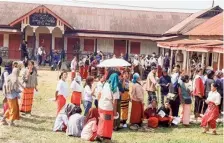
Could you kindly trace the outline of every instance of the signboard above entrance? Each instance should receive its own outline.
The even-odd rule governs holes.
[[[30,14],[29,20],[30,18],[30,25],[37,26],[56,26],[57,22],[57,19],[51,15],[47,13],[35,13],[31,15]]]

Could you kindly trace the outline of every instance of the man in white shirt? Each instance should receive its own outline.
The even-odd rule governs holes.
[[[38,61],[38,65],[39,67],[42,63],[43,49],[43,47],[41,45],[38,49],[37,53]]]

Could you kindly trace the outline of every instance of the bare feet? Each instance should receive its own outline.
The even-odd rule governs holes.
[[[212,133],[213,135],[217,135],[217,133],[215,129]]]
[[[0,123],[0,125],[7,125],[9,124],[5,121],[7,120],[1,120]]]

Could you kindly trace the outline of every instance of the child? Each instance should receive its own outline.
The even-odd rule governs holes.
[[[217,91],[217,87],[218,87],[217,83],[213,83],[211,86],[211,91],[209,92],[207,100],[205,101],[208,105],[208,107],[205,114],[204,115],[201,122],[201,127],[205,128],[204,129],[203,133],[207,133],[205,132],[209,131],[209,128],[213,129],[213,132],[211,132],[215,135],[217,134],[216,131],[216,120],[218,119],[219,115],[219,106],[221,101],[221,97],[219,93]]]
[[[85,124],[83,129],[81,133],[81,138],[88,141],[94,141],[96,139],[97,135],[97,127],[99,119],[98,120],[99,116],[98,109],[96,108],[91,108],[89,111],[88,115],[86,117],[85,121],[84,125]]]
[[[66,98],[68,95],[68,86],[66,82],[67,76],[67,72],[64,70],[63,70],[60,75],[59,78],[60,80],[58,82],[55,95],[55,99],[57,102],[57,114],[59,113],[62,108],[66,103]]]
[[[74,105],[80,106],[81,102],[81,100],[83,89],[81,77],[77,71],[76,75],[77,75],[72,82],[70,88],[71,88],[73,92],[71,98],[71,103],[76,104]]]
[[[7,99],[8,107],[8,108],[3,117],[2,122],[1,120],[2,125],[7,125],[6,118],[10,120],[9,126],[14,126],[14,120],[19,120],[19,109],[18,100],[20,92],[21,92],[19,88],[20,86],[23,87],[21,83],[20,83],[18,79],[19,73],[19,72],[18,68],[13,68],[13,69],[12,73],[8,76],[5,82],[3,89],[3,93]]]
[[[53,131],[58,132],[58,131],[65,132],[67,128],[68,124],[68,121],[69,117],[77,112],[77,107],[75,105],[71,104],[66,104],[61,110],[59,114],[57,116],[54,124]]]
[[[160,111],[165,113],[165,116],[163,117],[160,115],[158,115],[159,123],[159,125],[166,127],[169,127],[170,126],[173,119],[172,114],[172,110],[170,105],[169,100],[167,100],[164,105],[163,105],[159,108],[158,113],[160,112]]]
[[[89,110],[92,106],[93,97],[92,97],[95,91],[95,87],[93,87],[93,83],[94,81],[93,77],[89,76],[91,77],[87,77],[86,82],[84,89],[84,110],[85,108],[84,116],[86,116]]]
[[[95,98],[94,103],[96,108],[98,108],[98,100],[100,99],[102,88],[103,90],[103,85],[105,80],[104,75],[101,75],[97,78],[101,79],[97,82],[95,93]]]

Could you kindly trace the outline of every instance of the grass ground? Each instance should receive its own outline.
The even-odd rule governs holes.
[[[54,97],[55,90],[57,82],[58,73],[54,71],[39,71],[39,85],[38,89],[39,89],[38,95],[34,96],[34,101],[32,113],[32,117],[24,117],[20,120],[16,122],[17,127],[0,126],[0,143],[55,143],[80,143],[85,142],[78,138],[68,137],[63,133],[58,133],[52,132],[52,129],[55,117],[56,110],[56,106],[55,102],[48,100]],[[154,131],[156,132],[134,132],[127,129],[118,131],[113,133],[113,142],[118,143],[147,143],[151,142],[158,143],[217,143],[223,143],[223,127],[220,125],[217,130],[219,134],[215,136],[210,134],[201,134],[202,129],[197,125],[191,125],[189,128],[185,128],[180,125],[178,128],[159,128]],[[0,100],[2,101],[2,96],[0,96]]]

